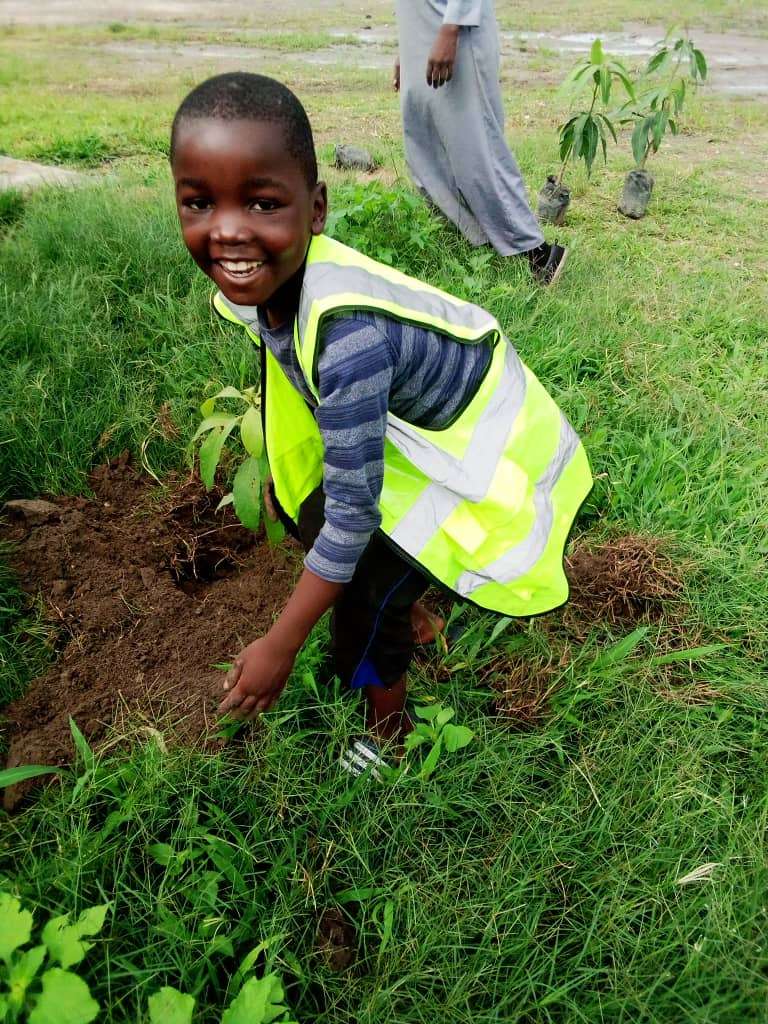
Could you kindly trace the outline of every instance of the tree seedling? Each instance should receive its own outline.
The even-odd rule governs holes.
[[[454,753],[466,746],[473,740],[474,734],[469,728],[450,723],[455,713],[453,708],[435,704],[428,706],[418,706],[413,709],[416,717],[423,720],[416,723],[411,733],[405,738],[404,747],[409,752],[425,745],[430,745],[429,751],[422,762],[418,777],[425,781],[431,776],[438,764],[443,753]]]
[[[620,83],[630,100],[635,98],[634,88],[626,68],[622,63],[604,52],[600,38],[593,42],[589,56],[580,60],[565,79],[562,88],[566,93],[577,94],[588,84],[592,89],[589,107],[576,112],[559,128],[559,150],[561,166],[558,176],[550,175],[540,193],[538,210],[540,219],[545,222],[562,224],[570,201],[570,190],[563,185],[565,172],[571,161],[583,160],[589,178],[600,148],[606,160],[609,135],[616,143],[616,131],[607,110],[614,86]]]
[[[636,103],[630,105],[630,116],[621,118],[622,123],[632,123],[634,127],[631,139],[635,168],[627,174],[618,210],[631,219],[641,219],[645,214],[654,183],[653,176],[645,169],[648,156],[657,152],[667,132],[678,134],[678,118],[683,108],[689,88],[697,88],[707,77],[707,62],[702,52],[685,36],[670,42],[668,35],[649,60],[643,74],[643,81],[648,87],[641,92]]]
[[[226,442],[237,428],[244,455],[234,475],[231,491],[222,498],[217,507],[217,511],[231,504],[240,522],[247,528],[254,531],[258,529],[263,519],[268,539],[275,544],[283,537],[283,527],[262,513],[264,505],[262,486],[267,482],[268,474],[259,396],[255,386],[241,391],[231,386],[227,386],[203,402],[200,408],[203,419],[191,441],[194,446],[202,437],[198,452],[201,478],[207,489],[213,488],[216,474]],[[216,403],[221,400],[230,400],[240,403],[241,411],[236,413],[217,411]]]

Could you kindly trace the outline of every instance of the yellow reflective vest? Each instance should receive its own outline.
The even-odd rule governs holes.
[[[471,400],[448,427],[436,431],[416,426],[389,413],[385,441],[383,485],[380,500],[381,530],[403,555],[448,589],[482,607],[513,616],[527,616],[549,610],[565,602],[569,589],[563,569],[563,551],[574,517],[593,485],[588,460],[579,438],[534,374],[524,365],[490,313],[373,260],[321,234],[310,241],[294,336],[297,357],[310,392],[318,399],[317,366],[322,319],[346,310],[369,310],[442,333],[462,343],[487,345],[493,351],[487,372]],[[323,444],[313,413],[268,349],[264,354],[262,389],[266,449],[278,501],[294,521],[302,503],[322,481]],[[258,324],[253,309],[235,306],[219,292],[213,304],[222,317],[244,326],[258,344]]]

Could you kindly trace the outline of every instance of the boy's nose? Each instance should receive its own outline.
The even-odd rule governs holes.
[[[233,214],[222,213],[215,218],[210,233],[211,240],[223,244],[242,244],[251,241],[252,233],[247,222],[243,218]]]

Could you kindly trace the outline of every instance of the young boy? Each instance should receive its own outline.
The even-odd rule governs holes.
[[[592,484],[588,463],[577,436],[486,311],[402,274],[324,236],[328,194],[318,178],[312,133],[304,108],[288,88],[264,76],[234,72],[205,80],[184,99],[172,123],[171,162],[182,234],[193,259],[220,289],[213,302],[222,316],[245,327],[260,345],[265,436],[276,508],[308,551],[302,576],[272,629],[240,652],[227,679],[221,710],[248,719],[271,707],[282,692],[300,648],[320,616],[333,607],[332,638],[335,669],[345,684],[366,690],[369,734],[379,742],[399,739],[410,726],[405,712],[406,674],[417,640],[429,635],[429,625],[416,602],[432,581],[485,608],[523,617],[556,607],[568,596],[561,558],[572,520]],[[379,759],[375,742],[356,743],[344,765],[356,773]]]

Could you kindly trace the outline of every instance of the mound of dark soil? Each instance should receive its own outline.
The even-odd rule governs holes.
[[[269,625],[286,600],[296,573],[296,558],[289,548],[271,548],[240,525],[229,509],[214,513],[221,494],[206,493],[199,481],[191,480],[163,493],[133,469],[126,455],[95,471],[90,481],[97,498],[57,498],[49,502],[20,502],[7,509],[10,521],[0,529],[0,538],[14,544],[13,564],[27,592],[42,596],[49,619],[56,628],[58,657],[55,665],[34,681],[26,694],[6,710],[9,750],[8,767],[26,763],[64,765],[74,757],[68,718],[72,716],[86,737],[97,746],[115,727],[144,720],[150,728],[190,744],[205,743],[217,730],[215,710],[221,695],[223,672],[213,666],[230,659]],[[6,806],[16,803],[23,791],[6,790]]]

